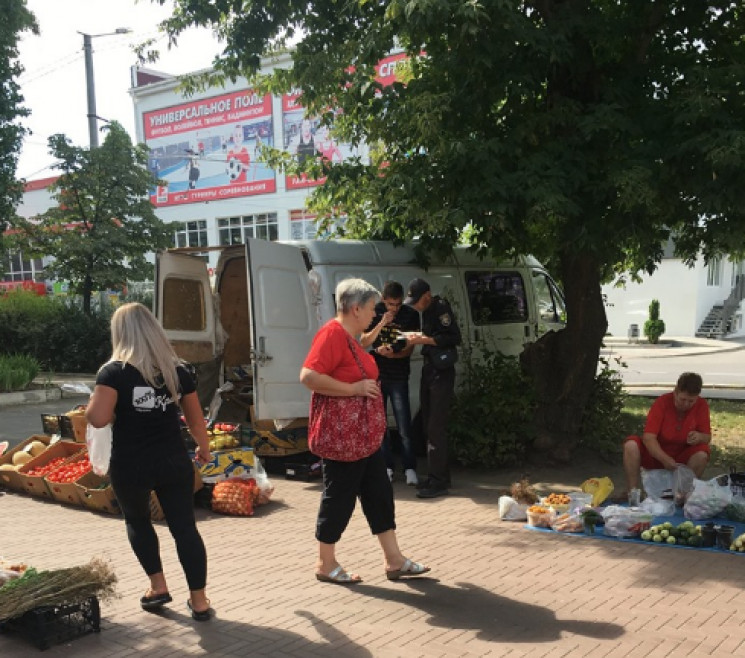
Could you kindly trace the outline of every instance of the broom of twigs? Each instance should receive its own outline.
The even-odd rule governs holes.
[[[80,602],[91,596],[96,596],[103,601],[115,597],[115,585],[117,578],[109,564],[100,558],[93,558],[88,564],[69,568],[37,572],[29,568],[23,577],[11,581],[0,589],[0,620],[12,619],[36,608]]]

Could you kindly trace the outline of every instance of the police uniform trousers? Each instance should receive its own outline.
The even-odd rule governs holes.
[[[450,414],[451,402],[454,394],[455,378],[455,368],[437,369],[425,359],[421,377],[420,396],[422,427],[427,449],[429,471],[428,475],[434,485],[450,486],[450,474],[448,460],[447,426]]]

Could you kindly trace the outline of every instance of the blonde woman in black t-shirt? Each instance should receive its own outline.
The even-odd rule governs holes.
[[[94,391],[86,410],[87,421],[94,427],[102,427],[112,422],[113,441],[109,473],[112,485],[124,517],[131,547],[150,580],[150,586],[141,600],[142,609],[153,611],[172,601],[163,571],[157,536],[151,522],[149,504],[151,492],[155,490],[174,540],[190,591],[187,605],[194,620],[205,621],[211,617],[210,603],[206,596],[207,559],[204,544],[196,526],[193,505],[193,466],[181,436],[179,417],[181,411],[197,444],[196,459],[203,462],[211,459],[208,436],[193,377],[178,358],[153,314],[143,304],[131,303],[118,308],[111,319],[112,357],[99,370]]]

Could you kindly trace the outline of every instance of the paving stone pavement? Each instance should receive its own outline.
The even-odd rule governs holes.
[[[193,622],[185,608],[187,590],[166,525],[156,523],[173,602],[162,615],[143,612],[137,603],[147,583],[128,545],[122,519],[11,493],[0,497],[0,554],[44,569],[71,566],[100,555],[110,560],[117,574],[119,598],[102,605],[102,630],[44,651],[45,656],[229,656],[470,657],[481,656],[582,657],[745,656],[745,607],[740,604],[745,577],[745,556],[563,536],[526,530],[521,523],[500,522],[497,517],[498,487],[486,476],[473,480],[458,476],[451,496],[427,501],[416,500],[414,489],[396,481],[398,537],[405,554],[432,566],[431,577],[390,583],[384,576],[381,553],[358,508],[337,552],[343,565],[362,574],[365,583],[348,588],[317,582],[313,576],[315,552],[314,525],[321,485],[274,478],[275,499],[250,518],[232,518],[198,509],[199,523],[209,554],[209,592],[217,617],[208,623]],[[38,651],[21,637],[0,633],[0,655],[4,658],[25,658]]]

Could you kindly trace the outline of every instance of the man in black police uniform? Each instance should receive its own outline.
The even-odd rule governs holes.
[[[432,498],[449,494],[450,478],[448,461],[447,426],[452,398],[454,393],[456,348],[461,342],[460,331],[449,303],[438,296],[432,296],[429,284],[424,279],[416,278],[410,282],[405,303],[422,313],[422,335],[410,338],[409,345],[421,344],[424,363],[421,377],[420,396],[422,427],[427,446],[429,476],[418,485],[417,498]]]

